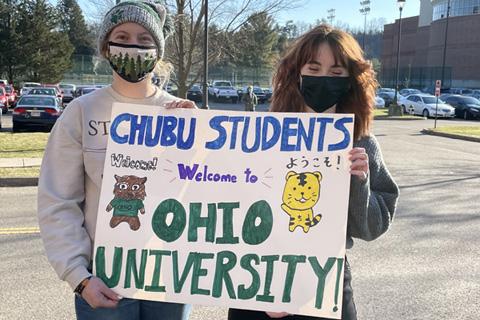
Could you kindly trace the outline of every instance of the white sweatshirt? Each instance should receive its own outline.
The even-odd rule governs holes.
[[[149,105],[157,107],[179,99],[158,88],[154,96],[143,99],[132,99],[121,96],[109,86],[74,100],[68,105],[51,132],[42,163],[38,188],[38,215],[41,234],[49,261],[61,279],[67,281],[73,289],[85,278],[91,274],[87,269],[91,262],[101,184],[113,102],[122,102]]]

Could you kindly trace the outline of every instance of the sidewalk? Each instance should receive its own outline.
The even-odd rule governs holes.
[[[0,168],[13,168],[34,167],[39,167],[41,164],[42,159],[40,158],[0,158]]]

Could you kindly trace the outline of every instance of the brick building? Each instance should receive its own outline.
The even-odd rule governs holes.
[[[447,9],[448,0],[421,0],[420,15],[402,19],[402,32],[400,48],[400,62],[399,83],[400,87],[427,88],[432,88],[436,79],[442,79],[442,64],[444,51]],[[480,88],[480,0],[450,0],[450,14],[448,20],[448,28],[445,65],[444,87]],[[383,46],[381,59],[382,67],[379,79],[384,87],[394,87],[397,50],[399,21],[396,19],[395,23],[384,25]]]

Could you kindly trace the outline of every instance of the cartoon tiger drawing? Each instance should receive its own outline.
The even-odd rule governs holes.
[[[321,214],[314,215],[313,208],[319,200],[320,188],[320,181],[322,180],[322,176],[320,172],[307,172],[297,173],[293,171],[289,171],[286,176],[286,182],[283,195],[281,208],[290,216],[289,231],[293,232],[297,227],[301,227],[305,233],[306,233],[321,220],[322,216]]]
[[[145,210],[143,202],[146,196],[145,187],[146,177],[141,178],[131,175],[120,176],[115,175],[116,182],[113,189],[114,198],[107,206],[106,211],[109,212],[113,209],[113,215],[110,221],[110,227],[114,228],[123,222],[127,222],[132,230],[137,231],[140,227],[140,221],[138,217],[138,210],[141,214],[145,214]]]

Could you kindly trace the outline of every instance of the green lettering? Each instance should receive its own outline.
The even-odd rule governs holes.
[[[336,257],[330,257],[323,268],[320,266],[316,257],[314,256],[308,258],[309,261],[318,279],[315,306],[317,309],[321,309],[322,307],[324,291],[326,277],[332,268],[336,261]]]
[[[131,274],[133,273],[134,276],[135,286],[138,289],[143,289],[144,285],[145,271],[147,256],[148,250],[144,249],[141,254],[140,270],[137,269],[136,253],[137,249],[130,249],[127,253],[126,267],[125,272],[125,279],[124,288],[131,288]]]
[[[198,228],[202,227],[206,228],[205,235],[205,242],[214,242],[215,233],[216,227],[216,205],[213,203],[208,205],[208,217],[201,217],[201,211],[202,203],[190,203],[189,227],[188,228],[188,242],[196,242],[198,237]]]
[[[174,199],[168,199],[161,202],[156,209],[153,215],[152,220],[152,227],[154,232],[158,238],[167,242],[172,242],[177,240],[181,235],[186,225],[186,212],[184,208],[181,203]],[[173,219],[170,225],[167,225],[166,218],[169,213],[173,213]]]
[[[218,203],[218,208],[223,210],[223,237],[217,238],[216,241],[217,244],[234,244],[239,243],[239,238],[233,236],[233,209],[239,208],[239,201],[234,203]]]
[[[264,291],[262,295],[257,295],[256,299],[257,301],[270,302],[274,302],[274,296],[270,296],[270,289],[273,275],[274,263],[274,262],[279,260],[279,255],[270,255],[266,256],[262,256],[261,259],[262,262],[267,262],[266,271],[265,282]]]
[[[231,299],[236,299],[234,290],[233,283],[229,274],[229,271],[235,267],[237,259],[236,256],[233,252],[229,251],[220,251],[217,255],[216,265],[214,278],[212,290],[212,296],[217,298],[221,296],[222,292],[222,285],[224,281],[228,294]],[[224,259],[228,260],[224,263]]]
[[[174,285],[174,289],[175,293],[180,293],[182,289],[187,277],[189,273],[192,268],[195,261],[195,253],[189,253],[185,266],[182,273],[181,277],[179,279],[178,258],[178,251],[173,251],[172,254],[173,281]]]
[[[150,256],[154,255],[155,257],[155,263],[153,272],[152,281],[150,286],[145,286],[145,291],[152,292],[166,292],[165,286],[160,286],[160,280],[161,264],[162,256],[169,256],[171,255],[171,251],[161,250],[150,250],[149,253]]]
[[[242,230],[242,237],[245,243],[253,245],[257,245],[265,241],[269,237],[272,230],[273,224],[273,215],[272,210],[269,204],[264,200],[260,200],[251,205],[247,212],[243,225]],[[255,225],[257,217],[261,219],[261,223],[257,226]]]
[[[196,294],[201,295],[210,295],[210,290],[204,289],[199,288],[199,278],[202,276],[206,276],[208,272],[207,269],[205,269],[201,268],[202,260],[205,259],[213,259],[215,255],[212,253],[195,253],[195,260],[194,267],[192,275],[191,289],[191,293],[192,295]]]
[[[286,276],[285,281],[284,289],[283,293],[282,302],[290,302],[291,300],[291,292],[293,284],[294,276],[296,272],[296,268],[298,263],[305,263],[306,259],[306,256],[302,255],[303,256],[293,255],[286,255],[282,256],[282,262],[286,262],[288,263]]]
[[[121,247],[115,247],[114,251],[114,255],[112,265],[112,273],[110,277],[106,276],[105,263],[105,247],[102,246],[97,248],[95,259],[95,264],[96,276],[99,278],[110,288],[114,287],[118,285],[121,273],[122,266],[122,262],[123,248]]]
[[[247,300],[253,298],[257,294],[260,287],[260,278],[259,274],[255,268],[250,264],[254,261],[257,266],[260,262],[258,255],[254,254],[246,254],[241,258],[240,263],[241,267],[246,270],[251,274],[252,278],[252,282],[249,288],[245,288],[244,284],[238,286],[238,298],[243,300]]]

